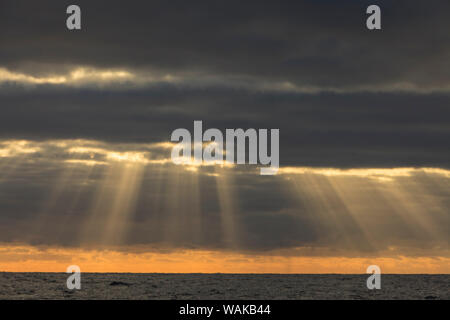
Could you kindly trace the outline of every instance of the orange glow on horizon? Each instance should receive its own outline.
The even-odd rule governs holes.
[[[375,264],[380,266],[382,273],[419,274],[450,274],[450,257],[375,257],[371,258],[329,257],[319,257],[268,255],[244,254],[220,251],[188,250],[164,253],[142,251],[137,247],[126,252],[111,250],[96,250],[57,248],[40,248],[24,245],[5,245],[0,247],[0,272],[65,272],[68,266],[74,264],[80,266],[82,272],[171,273],[300,273],[308,274],[325,273],[364,274],[369,265]]]

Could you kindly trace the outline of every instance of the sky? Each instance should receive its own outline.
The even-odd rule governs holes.
[[[69,31],[66,27],[66,9],[73,1],[44,1],[0,0],[0,271],[41,271],[64,272],[69,265],[78,264],[82,271],[105,272],[364,273],[368,265],[377,264],[387,273],[450,273],[450,181],[450,29],[448,1],[225,1],[75,1],[81,7],[81,30]],[[171,132],[180,127],[192,131],[194,120],[202,120],[204,128],[280,129],[280,168],[277,175],[261,176],[258,165],[234,165],[226,162],[176,165],[171,160]],[[366,7],[375,3],[381,7],[382,30],[369,31],[366,27]]]

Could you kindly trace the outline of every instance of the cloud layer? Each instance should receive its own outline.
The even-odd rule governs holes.
[[[365,26],[367,1],[305,1],[264,3],[260,1],[196,1],[77,1],[82,10],[82,31],[71,32],[65,26],[67,1],[14,1],[0,2],[0,242],[39,245],[98,247],[143,245],[158,250],[186,249],[225,250],[265,253],[281,249],[285,255],[337,256],[396,255],[448,257],[450,140],[449,1],[377,1],[382,9],[382,31],[371,32]],[[177,127],[192,130],[194,120],[202,120],[205,128],[280,128],[280,175],[262,178],[253,166],[175,166],[170,163],[170,135]]]

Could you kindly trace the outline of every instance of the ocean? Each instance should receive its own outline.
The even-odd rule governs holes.
[[[69,275],[64,273],[16,273],[2,272],[0,276],[0,299],[127,299],[162,299],[166,300],[179,299],[200,299],[204,300],[215,299],[240,299],[244,300],[259,299],[397,299],[450,299],[450,275],[403,275],[381,274],[381,289],[367,290],[366,281],[369,275],[328,274],[324,275],[296,274],[140,274],[118,273],[81,273],[81,290],[67,290],[66,282]]]

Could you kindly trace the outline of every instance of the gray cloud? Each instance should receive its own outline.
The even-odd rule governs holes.
[[[447,1],[377,1],[383,9],[383,29],[379,32],[369,32],[365,27],[365,10],[371,1],[326,1],[318,5],[313,1],[302,1],[275,3],[264,3],[260,1],[194,2],[172,1],[128,2],[125,6],[122,1],[79,1],[83,15],[83,29],[79,32],[68,32],[65,27],[65,9],[70,1],[42,1],[35,3],[24,1],[3,1],[0,19],[2,49],[0,64],[15,70],[25,70],[42,73],[66,66],[82,64],[106,67],[124,67],[170,73],[176,72],[242,76],[289,81],[297,85],[329,86],[341,88],[363,85],[374,86],[406,82],[425,87],[449,86],[448,68],[449,41],[447,12],[450,8]]]
[[[168,141],[173,130],[180,127],[192,129],[194,120],[203,120],[205,128],[280,128],[281,165],[294,165],[336,167],[381,167],[414,166],[448,167],[450,155],[446,147],[449,139],[450,117],[448,108],[449,94],[375,93],[358,93],[338,94],[332,93],[310,94],[266,92],[258,92],[217,87],[206,89],[180,87],[176,85],[162,84],[143,88],[123,90],[70,88],[45,85],[29,90],[4,86],[0,98],[4,104],[0,121],[0,135],[5,138],[51,139],[56,138],[84,138],[111,141],[134,142],[153,142]]]
[[[37,3],[6,1],[2,3],[0,22],[1,51],[0,65],[10,71],[41,77],[69,72],[74,66],[126,69],[142,79],[155,78],[154,82],[135,84],[127,80],[97,88],[94,82],[77,88],[67,85],[45,84],[29,86],[9,80],[0,85],[0,100],[3,107],[0,122],[0,136],[6,138],[22,137],[34,139],[82,137],[112,141],[165,141],[176,127],[191,127],[193,120],[202,119],[208,127],[229,128],[242,127],[281,128],[281,163],[292,165],[353,167],[358,166],[429,166],[448,167],[449,112],[448,37],[447,1],[420,2],[414,1],[378,2],[383,9],[383,30],[377,33],[364,29],[366,2],[330,1],[318,5],[310,0],[270,4],[258,2],[199,2],[187,4],[183,2],[130,2],[125,6],[121,1],[81,1],[84,28],[79,32],[68,32],[64,26],[66,1],[44,1]],[[179,83],[165,80],[167,75],[182,79]]]

